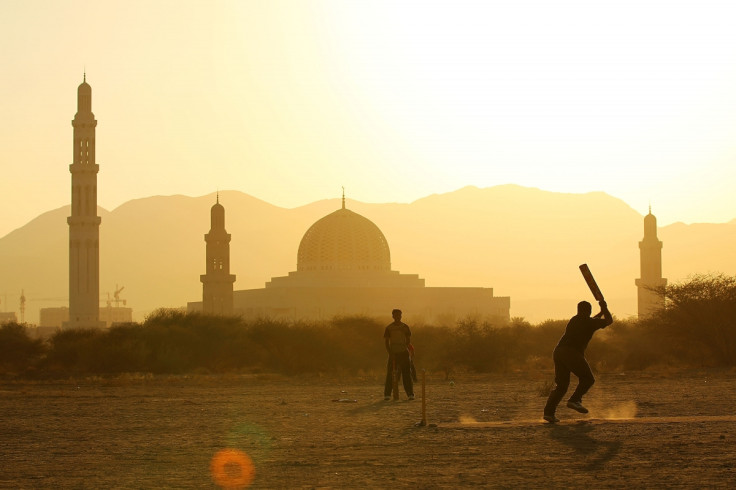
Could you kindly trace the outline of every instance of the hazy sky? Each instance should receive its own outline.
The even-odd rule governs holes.
[[[650,200],[660,222],[723,222],[736,218],[736,2],[703,0],[465,1],[349,1],[66,1],[0,0],[0,24],[2,112],[0,119],[1,203],[0,236],[69,201],[73,118],[76,108],[76,91],[86,67],[96,118],[99,204],[109,210],[128,200],[158,194],[204,195],[218,189],[235,189],[288,208],[339,195],[344,185],[350,198],[370,202],[404,202],[470,185],[482,187],[511,183],[564,192],[606,191],[645,213]]]

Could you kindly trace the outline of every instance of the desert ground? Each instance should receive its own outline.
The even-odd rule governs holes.
[[[603,374],[584,401],[592,413],[583,416],[563,406],[559,408],[560,425],[543,424],[540,415],[553,373],[486,375],[428,373],[426,387],[427,427],[415,427],[421,419],[421,387],[417,386],[417,400],[383,401],[381,373],[357,377],[286,377],[262,374],[254,375],[157,377],[146,375],[55,381],[0,381],[0,486],[4,488],[211,488],[248,481],[240,460],[225,462],[212,472],[213,457],[226,448],[248,456],[254,467],[251,488],[454,488],[471,487],[512,488],[570,488],[735,487],[736,476],[736,372],[691,371]]]

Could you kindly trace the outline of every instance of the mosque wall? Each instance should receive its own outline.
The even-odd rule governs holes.
[[[390,318],[391,309],[398,308],[403,310],[405,319],[414,324],[451,325],[464,318],[471,317],[497,324],[507,323],[510,319],[510,297],[494,297],[492,288],[439,287],[435,288],[373,287],[291,287],[287,288],[269,288],[234,291],[234,313],[246,319],[267,318],[290,320],[327,320],[335,316],[365,315],[370,317]],[[189,311],[201,311],[201,302],[188,304]]]

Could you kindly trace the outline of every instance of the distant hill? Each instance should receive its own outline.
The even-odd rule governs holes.
[[[492,286],[497,296],[511,296],[512,316],[522,316],[532,321],[571,316],[577,301],[592,298],[578,272],[578,264],[588,262],[614,312],[623,318],[637,313],[634,280],[639,274],[638,242],[643,236],[643,216],[621,201],[604,193],[566,194],[508,185],[481,189],[470,186],[450,193],[429,196],[408,204],[370,204],[347,200],[347,207],[375,222],[389,241],[393,270],[421,275],[429,286]],[[200,197],[158,196],[130,201],[109,212],[101,208],[101,302],[119,286],[125,287],[121,295],[133,309],[136,320],[158,307],[177,307],[201,298],[200,274],[204,273],[205,249],[204,235],[209,229],[209,212],[216,199],[214,194]],[[226,229],[232,234],[231,251],[232,272],[237,275],[236,289],[260,288],[272,277],[284,275],[296,269],[296,254],[301,237],[313,222],[340,207],[340,199],[324,200],[293,209],[280,208],[237,191],[220,191],[219,198],[226,210]],[[68,290],[68,227],[65,219],[71,213],[68,206],[46,213],[0,239],[0,309],[17,311],[20,290],[26,294],[26,321],[37,322],[39,307],[67,305]],[[674,224],[658,230],[663,243],[663,274],[671,281],[681,280],[693,273],[715,271],[736,274],[736,220],[722,224]]]

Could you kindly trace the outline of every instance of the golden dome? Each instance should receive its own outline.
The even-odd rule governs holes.
[[[342,270],[365,271],[390,271],[390,251],[387,241],[379,228],[368,219],[347,209],[343,208],[320,219],[309,228],[301,240],[298,251],[297,271],[331,271]]]

